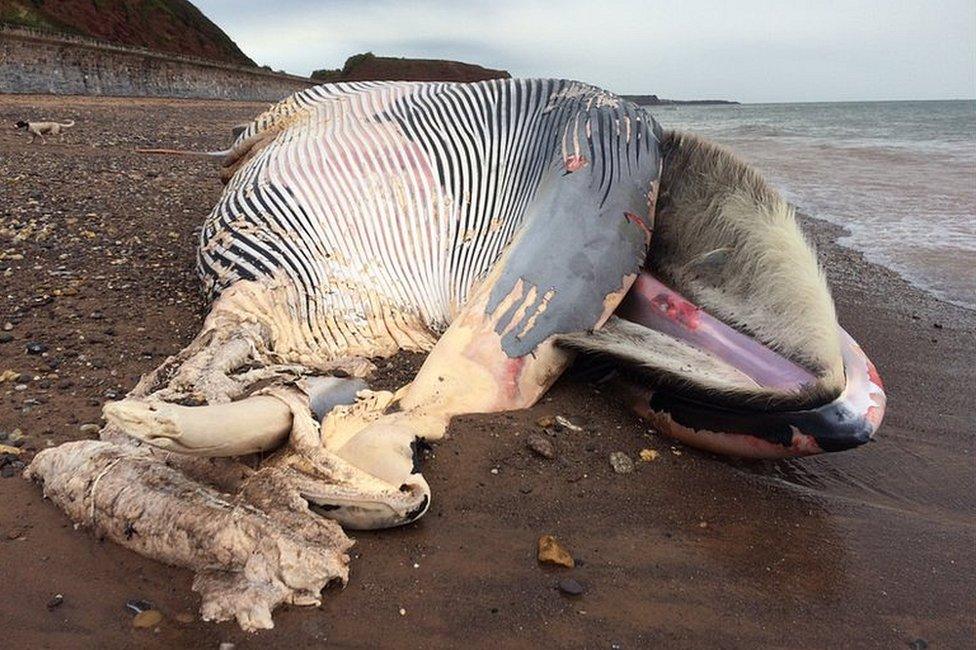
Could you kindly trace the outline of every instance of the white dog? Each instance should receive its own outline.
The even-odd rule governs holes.
[[[31,136],[31,145],[39,138],[44,145],[45,143],[44,135],[58,136],[59,140],[63,142],[63,135],[65,130],[75,125],[74,120],[70,120],[64,123],[43,121],[45,122],[38,122],[18,121],[15,125],[15,129],[22,129],[28,132]]]

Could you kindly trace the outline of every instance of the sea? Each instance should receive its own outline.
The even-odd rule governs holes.
[[[869,260],[893,269],[910,282],[953,304],[976,310],[976,101],[910,101],[713,105],[668,105],[649,108],[664,128],[687,130],[726,145],[758,168],[803,213],[843,226],[849,233],[838,242],[863,252]]]

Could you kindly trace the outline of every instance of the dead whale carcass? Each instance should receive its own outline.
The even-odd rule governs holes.
[[[348,540],[339,527],[377,528],[415,521],[430,506],[430,489],[413,461],[415,440],[440,438],[453,414],[512,410],[532,405],[579,353],[595,368],[606,369],[662,432],[710,449],[752,456],[794,455],[847,448],[870,438],[885,407],[880,381],[864,355],[839,327],[825,281],[789,207],[753,170],[722,150],[694,137],[664,132],[645,110],[589,85],[557,80],[505,80],[473,84],[371,83],[325,85],[299,93],[273,107],[246,128],[224,160],[225,191],[202,230],[198,267],[214,302],[200,334],[187,348],[141,379],[124,401],[106,404],[102,440],[73,443],[39,453],[27,471],[72,518],[145,555],[195,569],[204,618],[235,618],[247,629],[272,626],[271,611],[279,602],[312,603],[327,580],[346,578]],[[395,392],[369,391],[362,381],[374,359],[405,349],[431,352],[414,380]]]

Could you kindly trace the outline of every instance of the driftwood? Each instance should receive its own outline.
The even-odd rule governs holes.
[[[164,461],[170,454],[128,444],[104,440],[73,442],[40,452],[25,472],[27,477],[44,483],[44,493],[77,523],[90,528],[97,534],[145,556],[196,571],[193,587],[202,597],[201,613],[204,620],[236,620],[245,631],[273,627],[271,612],[278,604],[319,605],[321,589],[332,580],[348,580],[348,550],[353,544],[337,523],[312,513],[285,469],[270,467],[251,472],[241,465],[238,474],[246,474],[235,496],[198,482]]]

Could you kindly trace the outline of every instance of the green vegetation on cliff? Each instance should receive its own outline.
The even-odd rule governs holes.
[[[199,57],[238,65],[253,66],[254,64],[222,30],[187,0],[0,0],[0,22],[88,37],[120,45],[144,47],[153,50]]]

